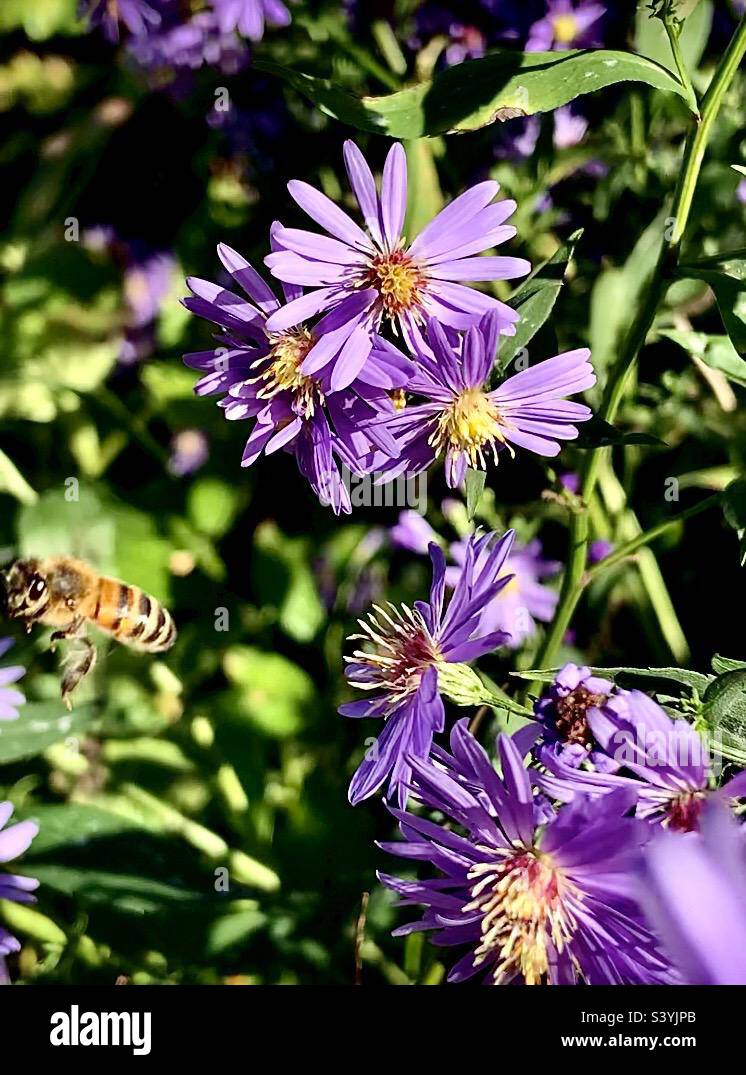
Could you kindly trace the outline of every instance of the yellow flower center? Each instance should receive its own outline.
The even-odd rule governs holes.
[[[271,338],[269,360],[261,359],[254,365],[261,365],[265,367],[259,377],[264,383],[257,393],[258,398],[270,399],[281,392],[288,391],[294,395],[296,403],[304,414],[309,417],[313,415],[315,406],[324,401],[318,383],[313,377],[303,374],[300,368],[315,341],[310,331],[305,328],[298,328]]]
[[[556,41],[562,44],[569,44],[574,41],[579,32],[579,28],[576,17],[572,14],[568,13],[555,16],[552,20],[553,30]]]
[[[520,973],[527,985],[540,984],[547,976],[549,964],[548,943],[560,954],[577,928],[577,921],[568,906],[568,895],[579,899],[579,893],[547,855],[535,849],[507,851],[505,858],[477,864],[469,871],[469,878],[475,881],[472,891],[472,900],[463,911],[481,911],[481,941],[475,952],[475,963],[479,965],[490,957],[494,960],[493,981],[497,985]]]
[[[413,259],[403,251],[397,250],[390,253],[375,255],[363,280],[364,286],[375,288],[378,292],[380,305],[385,313],[392,317],[421,304],[421,290],[425,282],[422,273]]]
[[[438,417],[436,426],[428,441],[438,455],[448,449],[465,453],[472,468],[485,467],[484,448],[492,451],[493,461],[497,463],[497,442],[506,443],[502,430],[505,424],[496,405],[480,387],[463,390]]]

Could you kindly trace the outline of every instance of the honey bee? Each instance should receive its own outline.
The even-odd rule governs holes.
[[[51,636],[52,650],[58,641],[67,640],[78,644],[68,652],[64,662],[65,671],[61,685],[61,696],[68,710],[72,709],[71,694],[95,666],[97,651],[86,635],[86,628],[91,624],[131,649],[148,652],[162,652],[173,647],[177,632],[172,616],[159,602],[136,587],[102,575],[85,562],[68,556],[38,559],[21,559],[13,562],[3,576],[8,617],[21,619],[28,633],[35,624],[56,628]]]

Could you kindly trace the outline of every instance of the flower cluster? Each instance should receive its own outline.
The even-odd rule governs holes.
[[[511,200],[495,200],[500,186],[491,180],[478,183],[451,202],[409,243],[403,233],[407,201],[407,166],[403,146],[394,143],[386,158],[379,188],[359,148],[350,140],[344,144],[344,163],[364,226],[360,225],[324,194],[301,180],[287,184],[292,198],[324,233],[273,224],[266,265],[282,287],[282,302],[247,260],[224,245],[217,251],[231,282],[230,287],[195,279],[187,281],[194,295],[184,300],[188,309],[220,326],[219,348],[186,356],[187,363],[205,374],[196,387],[200,394],[219,394],[227,418],[254,421],[244,454],[243,466],[282,447],[295,453],[300,470],[321,500],[338,512],[351,510],[341,467],[355,474],[376,474],[379,481],[418,474],[442,458],[449,486],[458,487],[469,468],[482,468],[506,449],[511,456],[517,448],[552,457],[592,414],[586,406],[566,399],[596,383],[587,349],[572,350],[517,372],[494,387],[490,385],[500,337],[514,335],[520,315],[496,297],[467,285],[524,276],[530,263],[510,256],[482,256],[484,252],[513,237],[516,229],[506,223],[516,208]]]

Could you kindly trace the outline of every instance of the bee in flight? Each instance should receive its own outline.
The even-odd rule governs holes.
[[[51,637],[52,647],[61,639],[78,643],[77,647],[71,648],[64,661],[65,671],[61,686],[62,699],[69,710],[73,707],[69,696],[91,671],[96,661],[96,648],[86,635],[86,627],[93,625],[127,647],[144,652],[162,652],[173,647],[177,632],[172,616],[159,602],[136,587],[99,574],[87,563],[67,556],[39,559],[20,559],[12,563],[3,576],[8,616],[23,620],[27,633],[34,624],[55,628]]]

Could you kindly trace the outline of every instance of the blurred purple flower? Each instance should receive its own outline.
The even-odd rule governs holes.
[[[328,235],[291,228],[279,228],[276,236],[278,249],[264,260],[275,278],[313,289],[268,318],[270,332],[283,331],[322,311],[329,311],[328,329],[307,356],[302,371],[310,375],[332,364],[332,387],[343,388],[352,383],[370,356],[375,332],[385,319],[401,331],[409,344],[420,337],[419,325],[427,318],[438,317],[444,324],[465,329],[490,310],[500,314],[500,331],[512,334],[518,315],[505,304],[460,282],[516,278],[531,270],[528,262],[519,258],[474,256],[512,237],[516,229],[504,223],[515,210],[515,201],[492,202],[500,187],[493,181],[480,182],[447,205],[406,248],[402,233],[407,203],[407,167],[404,149],[398,142],[392,146],[385,161],[380,194],[368,164],[354,142],[345,142],[344,156],[348,177],[365,221],[366,232],[322,192],[301,181],[291,181],[287,188],[295,201]]]
[[[417,510],[409,509],[400,513],[397,523],[389,531],[390,541],[396,546],[418,554],[426,554],[431,543],[438,541],[438,535],[423,516]]]
[[[564,399],[596,384],[587,348],[570,351],[532,366],[502,381],[497,388],[488,391],[487,384],[495,359],[500,331],[500,314],[490,313],[459,339],[434,319],[429,322],[427,350],[418,350],[418,374],[407,384],[407,392],[425,399],[424,403],[407,405],[385,423],[399,445],[400,455],[391,473],[417,474],[427,469],[438,457],[445,456],[446,481],[452,489],[462,484],[468,467],[485,470],[488,454],[497,465],[498,452],[506,448],[513,455],[513,444],[542,456],[552,457],[559,453],[561,441],[574,439],[578,434],[576,424],[588,420],[592,414],[588,406]],[[374,352],[383,361],[400,353],[391,345],[380,340]]]
[[[394,412],[388,392],[403,385],[412,376],[413,364],[402,356],[398,365],[367,363],[365,382],[358,380],[343,392],[335,392],[327,376],[303,373],[304,360],[318,338],[323,322],[313,328],[297,325],[285,332],[271,332],[268,327],[270,315],[282,305],[255,269],[238,253],[222,243],[218,248],[218,256],[236,286],[252,300],[208,281],[191,277],[187,282],[193,295],[182,300],[187,309],[221,327],[220,347],[183,356],[187,365],[203,372],[195,388],[197,395],[223,395],[220,404],[228,420],[250,420],[255,422],[246,444],[241,465],[248,468],[262,453],[269,455],[281,448],[293,452],[299,468],[323,504],[331,504],[335,513],[351,511],[350,497],[340,471],[340,463],[359,475],[375,468],[378,453],[382,461],[396,455],[397,446],[383,428],[370,420]],[[285,301],[290,302],[303,295],[298,285],[283,285]]]
[[[11,862],[26,851],[39,830],[38,825],[32,821],[22,821],[5,828],[14,810],[12,803],[5,801],[0,803],[0,864]],[[31,893],[38,887],[39,881],[25,876],[0,873],[0,898],[19,903],[35,903],[35,898]],[[20,944],[17,939],[0,925],[0,985],[9,982],[5,957],[19,950]]]
[[[562,473],[559,477],[559,481],[563,488],[574,494],[578,494],[580,490],[580,476],[575,472],[570,471]]]
[[[546,15],[530,27],[526,48],[528,52],[594,47],[601,44],[598,24],[607,9],[605,4],[577,0],[547,0]]]
[[[92,27],[100,27],[106,38],[112,42],[118,41],[120,32],[119,23],[123,23],[132,34],[146,34],[150,28],[160,25],[161,17],[158,8],[163,5],[161,0],[134,0],[80,0],[78,11],[80,17],[88,16]]]
[[[255,42],[260,41],[264,35],[265,23],[277,27],[288,26],[292,18],[287,8],[280,0],[209,0],[216,15],[221,32],[226,34],[235,30]]]
[[[17,665],[6,666],[0,664],[0,722],[18,719],[18,707],[25,703],[25,696],[11,685],[15,683],[25,675],[25,670],[23,666]],[[13,640],[9,638],[0,638],[0,659],[6,654],[13,645]]]
[[[401,897],[400,906],[424,905],[424,917],[395,930],[396,935],[432,929],[434,945],[467,947],[467,953],[452,967],[447,980],[459,983],[481,972],[489,984],[649,984],[670,981],[671,975],[635,899],[630,874],[638,862],[649,829],[633,818],[625,817],[631,798],[623,791],[601,800],[579,799],[544,826],[545,813],[539,822],[529,777],[515,741],[502,734],[497,740],[503,776],[498,775],[483,749],[460,720],[451,733],[451,756],[439,749],[437,763],[411,756],[413,790],[418,800],[445,817],[439,824],[391,807],[405,839],[379,845],[387,852],[418,862],[430,862],[441,875],[425,880],[404,880],[380,873],[380,880]]]
[[[473,660],[505,643],[507,636],[501,631],[485,634],[479,626],[482,609],[510,580],[502,572],[515,535],[510,531],[497,540],[494,533],[470,538],[459,578],[447,606],[445,602],[445,555],[434,543],[429,549],[433,567],[433,578],[428,602],[416,601],[413,608],[375,607],[366,620],[358,620],[363,632],[350,637],[375,646],[373,653],[358,648],[347,661],[346,676],[351,686],[373,693],[373,697],[345,704],[338,709],[342,715],[355,718],[377,717],[386,719],[384,728],[354,775],[348,793],[353,806],[374,793],[389,778],[388,795],[397,797],[401,806],[407,799],[411,759],[428,757],[434,734],[444,729],[444,707],[439,691],[442,677],[459,673],[454,667]]]
[[[178,12],[175,18],[149,33],[132,37],[128,44],[128,51],[136,63],[146,71],[158,75],[164,71],[187,72],[193,71],[205,65],[215,68],[225,75],[235,74],[248,65],[250,57],[249,49],[234,32],[223,30],[215,13],[204,10],[184,22]]]
[[[741,179],[736,188],[736,193],[738,201],[742,204],[746,204],[746,178]]]
[[[555,110],[553,114],[554,126],[553,141],[555,147],[559,149],[570,148],[579,144],[586,135],[588,128],[588,122],[586,118],[574,112],[571,106],[563,106]]]
[[[597,563],[606,558],[614,550],[614,544],[610,541],[603,539],[597,539],[590,543],[588,551],[588,561],[591,565]]]
[[[743,829],[720,803],[710,802],[703,808],[700,834],[684,834],[659,831],[646,849],[641,902],[666,951],[687,984],[718,985],[746,985],[746,847]]]
[[[175,476],[181,477],[193,474],[202,467],[209,457],[209,445],[207,437],[204,432],[198,429],[184,429],[175,434],[171,441],[171,453],[168,463],[168,471]]]

